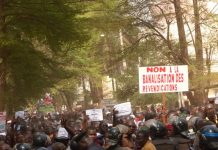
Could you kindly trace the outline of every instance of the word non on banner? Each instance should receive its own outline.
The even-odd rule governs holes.
[[[158,93],[173,92],[177,92],[188,91],[188,66],[186,65],[180,65],[176,66],[157,66],[143,67],[139,67],[139,92],[142,93]]]
[[[6,112],[0,112],[0,131],[1,135],[2,133],[6,133]]]
[[[129,102],[124,103],[118,104],[114,106],[115,111],[118,111],[118,114],[115,115],[118,117],[129,115],[132,113],[131,103]]]
[[[86,110],[86,115],[90,116],[89,117],[89,120],[92,121],[102,121],[103,120],[103,116],[102,109],[88,109],[90,110]]]

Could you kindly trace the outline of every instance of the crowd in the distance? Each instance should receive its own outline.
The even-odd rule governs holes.
[[[119,112],[113,110],[112,112],[103,111],[104,118],[103,121],[90,121],[84,110],[79,110],[62,114],[55,113],[51,114],[49,113],[45,115],[41,114],[28,115],[24,118],[18,117],[10,122],[7,123],[7,130],[6,135],[0,135],[0,150],[8,150],[12,149],[19,150],[95,150],[189,150],[218,150],[218,138],[217,117],[216,110],[213,104],[208,103],[205,107],[196,107],[190,110],[183,108],[172,110],[168,110],[165,112],[158,112],[154,109],[149,111],[135,112],[130,115],[118,117],[115,115]]]

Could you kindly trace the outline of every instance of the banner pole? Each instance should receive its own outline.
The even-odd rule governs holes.
[[[167,118],[166,114],[167,116],[166,111],[166,93],[162,93],[162,105],[163,103],[162,110],[162,119],[164,124],[168,123],[167,122]]]

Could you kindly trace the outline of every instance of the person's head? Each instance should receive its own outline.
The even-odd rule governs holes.
[[[100,127],[100,123],[102,122],[98,121],[92,121],[91,123],[91,127],[96,129],[97,131]]]
[[[61,126],[58,130],[57,135],[56,133],[55,141],[58,142],[62,143],[67,146],[67,145],[69,141],[69,135],[66,129],[62,127]]]
[[[65,123],[65,126],[67,130],[71,135],[72,136],[74,136],[76,134],[75,131],[75,121],[72,119],[67,119]]]
[[[129,120],[127,117],[128,116],[122,116],[124,117],[120,117],[119,125],[120,124],[122,124],[127,125]]]
[[[162,138],[167,135],[167,130],[165,125],[161,122],[160,121],[156,121],[155,124],[153,124],[150,128],[150,132],[152,140],[153,139],[158,138]]]
[[[109,129],[108,133],[107,142],[109,146],[113,146],[118,145],[121,141],[121,135],[120,131],[118,127],[113,127]]]
[[[209,103],[209,104],[206,105],[205,110],[205,115],[209,120],[214,122],[215,124],[216,120],[216,110],[214,106],[214,105]]]
[[[199,118],[197,119],[196,120],[194,124],[194,127],[195,131],[198,131],[204,127],[208,125],[214,125],[216,124],[211,121]]]
[[[53,127],[49,126],[45,128],[45,132],[49,137],[52,141],[53,140],[55,135],[55,129]]]
[[[179,117],[175,119],[172,124],[175,132],[175,134],[179,134],[186,137],[188,133],[188,123],[185,119],[181,118],[180,119]]]
[[[144,117],[145,121],[152,119],[154,119],[156,116],[156,114],[152,112],[149,112],[145,114]]]
[[[199,135],[199,141],[200,139],[199,144],[201,145],[199,145],[202,150],[217,150],[218,148],[218,140],[217,142],[218,136],[218,128],[214,125],[208,125],[206,126],[205,126],[200,130]]]
[[[46,147],[47,137],[47,135],[43,133],[38,132],[34,134],[33,137],[33,141],[32,146],[37,148],[40,147]]]
[[[52,150],[66,150],[67,147],[62,143],[58,142],[56,142],[52,144]]]
[[[90,143],[90,140],[88,136],[87,137],[87,132],[83,132],[79,133],[80,134],[74,136],[72,140],[70,142],[70,146],[71,150],[87,150]]]
[[[31,150],[31,146],[28,144],[24,143],[20,143],[16,145],[15,146],[15,150]]]
[[[89,128],[88,129],[87,134],[88,136],[91,140],[92,141],[94,142],[96,138],[97,134],[96,129],[92,127],[91,127]]]
[[[174,110],[170,110],[167,115],[167,118],[169,123],[173,123],[173,121],[175,121],[178,117],[178,115],[176,111]]]
[[[71,140],[70,143],[70,149],[72,150],[76,149],[74,150],[79,150],[80,149],[79,145],[75,140]]]
[[[131,134],[135,133],[135,132],[137,128],[136,123],[135,125],[134,121],[131,120],[127,122],[127,124],[129,128],[129,134]]]
[[[144,145],[149,139],[150,132],[148,126],[147,128],[146,126],[142,128],[136,132],[136,148],[137,150],[141,150]]]
[[[174,129],[172,124],[167,124],[166,126],[167,132],[167,136],[169,136],[169,137],[174,135]]]
[[[100,133],[103,134],[107,133],[108,131],[108,124],[106,122],[102,121],[100,124]]]
[[[129,147],[130,145],[129,146],[130,141],[129,143],[130,139],[130,135],[128,134],[123,134],[122,133],[121,138],[120,146],[125,147]]]
[[[143,112],[137,112],[136,114],[135,112],[135,117],[140,119],[141,120],[145,119],[144,118],[144,116]]]
[[[196,126],[196,122],[199,118],[200,120],[200,117],[194,116],[193,116],[187,121],[188,123],[188,128],[191,129],[192,129],[196,132],[197,131]]]
[[[188,114],[189,116],[190,112],[187,108],[183,107],[182,107],[178,110],[180,110],[180,113]]]

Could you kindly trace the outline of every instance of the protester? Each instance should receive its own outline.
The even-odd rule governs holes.
[[[110,113],[107,111],[100,111],[96,109],[90,109],[89,112],[95,114],[87,114],[87,111],[83,110],[68,112],[61,114],[53,113],[45,114],[29,114],[28,117],[23,117],[21,111],[19,114],[12,122],[7,124],[7,134],[1,134],[0,139],[0,150],[8,150],[12,147],[17,150],[44,150],[125,150],[184,150],[188,149],[201,150],[212,150],[217,148],[218,140],[218,130],[215,124],[216,120],[216,116],[214,106],[210,103],[201,108],[202,107],[196,107],[191,111],[183,107],[173,110],[168,110],[162,111],[159,106],[157,111],[154,104],[151,109],[138,112],[133,115],[132,110],[128,108],[125,102],[125,107],[121,107],[121,109],[126,108],[123,111],[116,108]],[[167,114],[165,120],[160,114]]]
[[[66,150],[67,146],[66,148],[66,145],[63,145],[65,144],[58,142],[56,142],[52,144],[51,149],[52,150]]]
[[[136,137],[136,150],[156,150],[155,146],[151,143],[153,142],[149,139],[150,133],[149,128],[145,127],[143,128],[141,128],[138,132],[137,130]]]

